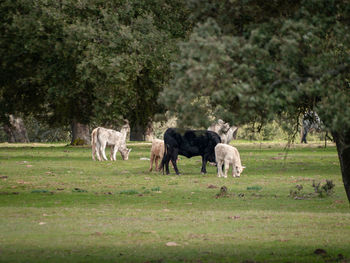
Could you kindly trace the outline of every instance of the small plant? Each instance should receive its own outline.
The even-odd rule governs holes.
[[[257,185],[255,186],[251,186],[247,187],[247,190],[257,190],[257,191],[262,189],[262,187]]]
[[[80,146],[85,144],[85,141],[82,139],[78,138],[74,140],[71,144],[73,146]]]
[[[124,190],[119,192],[120,194],[124,194],[129,195],[139,194],[138,191],[134,190],[135,189],[132,189],[128,190]]]
[[[79,188],[75,188],[71,191],[74,192],[87,192],[87,190],[81,189]]]
[[[222,186],[220,189],[219,193],[216,194],[216,198],[227,197],[228,195],[228,190],[226,186]]]
[[[150,189],[152,190],[150,191],[154,191],[159,192],[160,191],[160,187],[158,186]]]
[[[329,196],[333,194],[334,193],[334,189],[335,185],[332,180],[326,180],[326,183],[323,185],[322,186],[320,182],[315,182],[314,180],[312,185],[314,189],[315,193],[316,193],[321,197]]]
[[[305,195],[302,190],[303,190],[303,185],[296,185],[295,188],[290,190],[290,192],[289,196],[295,199],[304,199],[305,197]]]

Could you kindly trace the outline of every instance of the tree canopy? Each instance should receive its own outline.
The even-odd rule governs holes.
[[[286,114],[293,120],[310,108],[318,112],[323,121],[330,124],[329,127],[350,127],[350,108],[340,109],[349,104],[349,55],[350,49],[349,8],[345,1],[304,1],[294,5],[286,16],[282,9],[279,13],[272,12],[269,5],[263,5],[257,10],[255,20],[248,15],[255,6],[255,1],[247,1],[246,13],[236,14],[229,9],[219,9],[222,13],[210,17],[195,28],[188,41],[180,43],[180,59],[172,65],[174,77],[163,93],[162,101],[179,114],[181,120],[186,124],[203,125],[203,116],[213,115],[237,123],[244,123],[254,121],[265,122],[277,117],[282,117]],[[241,16],[250,17],[245,24],[234,24]],[[226,24],[228,17],[232,18],[232,26]],[[198,112],[198,118],[193,118],[193,112]],[[213,18],[219,17],[218,21]]]
[[[137,122],[141,125],[147,124],[154,114],[165,109],[157,103],[158,94],[170,76],[170,64],[177,52],[176,42],[185,36],[190,27],[187,17],[187,10],[181,1],[134,1],[106,1],[96,0],[74,1],[70,0],[50,1],[8,1],[0,3],[1,21],[1,33],[3,37],[0,42],[1,66],[0,94],[1,116],[11,113],[22,112],[32,112],[55,125],[67,124],[74,120],[87,124],[94,120],[100,123],[112,122],[128,117],[132,123]]]
[[[310,1],[297,1],[288,4],[284,1],[271,1],[265,4],[260,1],[229,1],[214,4],[210,1],[194,0],[190,2],[199,9],[195,13],[200,22],[194,29],[188,40],[180,44],[180,56],[177,62],[172,64],[173,77],[169,86],[165,88],[160,98],[172,111],[177,113],[180,122],[184,125],[208,127],[211,115],[236,124],[256,122],[262,124],[274,119],[283,120],[283,123],[297,124],[300,116],[310,110],[317,112],[322,121],[332,133],[337,143],[345,187],[350,200],[350,114],[350,7],[347,1],[318,0]]]

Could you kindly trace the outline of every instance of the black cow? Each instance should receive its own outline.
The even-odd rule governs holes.
[[[185,130],[174,128],[170,128],[165,131],[164,138],[165,152],[160,166],[163,170],[164,174],[164,164],[166,167],[166,174],[169,174],[169,162],[171,159],[175,171],[178,176],[179,174],[176,161],[179,154],[190,158],[194,156],[202,156],[202,164],[201,173],[206,173],[206,165],[207,161],[211,162],[215,162],[215,153],[214,149],[217,144],[221,142],[220,136],[216,133],[212,131],[202,130]]]

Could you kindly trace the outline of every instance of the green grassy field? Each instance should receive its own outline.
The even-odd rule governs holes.
[[[150,144],[128,143],[132,150],[128,161],[122,161],[119,153],[117,161],[94,162],[91,158],[91,150],[87,147],[67,147],[62,144],[38,144],[20,145],[0,144],[0,262],[350,262],[350,210],[342,182],[337,154],[334,145],[329,145],[326,149],[315,143],[307,146],[295,145],[285,155],[283,143],[256,143],[234,142],[240,152],[243,165],[247,167],[240,178],[217,178],[215,167],[208,165],[206,175],[200,175],[201,161],[199,157],[190,159],[181,156],[178,166],[183,175],[177,177],[172,170],[168,177],[157,172],[148,173],[149,161],[140,159],[149,156]],[[324,184],[326,179],[332,180],[335,185],[333,196],[320,197],[314,193],[313,180]],[[294,198],[290,196],[290,189],[296,190],[295,185],[303,185],[303,190]],[[218,196],[221,186],[227,186],[227,195]]]

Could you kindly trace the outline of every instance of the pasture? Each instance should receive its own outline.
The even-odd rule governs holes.
[[[182,176],[177,176],[170,165],[171,174],[167,176],[155,171],[148,173],[149,161],[139,158],[149,158],[150,143],[127,143],[132,150],[128,161],[122,161],[118,152],[117,161],[94,162],[91,158],[91,149],[87,147],[71,147],[60,144],[0,144],[0,262],[350,262],[350,210],[342,182],[336,149],[332,144],[323,149],[322,144],[294,145],[285,156],[284,143],[253,143],[237,141],[233,143],[240,152],[243,165],[247,167],[240,178],[217,178],[216,167],[208,165],[206,175],[200,175],[201,161],[199,157],[188,159],[180,155],[178,166]],[[313,181],[323,183],[331,179],[335,185],[333,195],[321,197],[314,192]],[[292,197],[290,191],[296,191],[296,185],[304,187]],[[220,192],[221,186],[226,186],[228,192]]]

